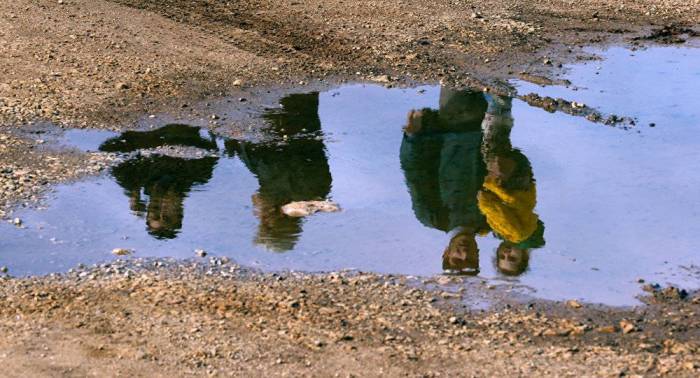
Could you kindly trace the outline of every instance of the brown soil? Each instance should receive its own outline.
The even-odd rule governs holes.
[[[234,93],[237,84],[247,87],[258,84],[296,84],[314,79],[341,80],[369,80],[385,74],[402,82],[442,81],[458,85],[495,85],[520,72],[545,72],[579,53],[578,46],[611,42],[647,35],[654,25],[680,24],[649,35],[663,38],[686,31],[700,21],[700,9],[695,1],[665,0],[622,1],[594,0],[571,2],[518,0],[456,1],[386,0],[365,1],[315,0],[310,1],[118,0],[19,0],[0,3],[0,115],[6,124],[46,119],[75,126],[121,126],[147,113],[178,110],[184,101]]]
[[[459,305],[481,291],[473,286],[463,293],[438,289],[424,290],[418,281],[364,274],[339,273],[320,275],[263,275],[246,272],[232,264],[215,260],[215,264],[169,265],[145,269],[155,262],[121,263],[73,273],[69,277],[3,280],[0,289],[0,359],[4,376],[174,376],[210,374],[220,376],[513,376],[593,376],[650,375],[697,376],[700,365],[698,337],[700,333],[700,296],[686,296],[674,289],[656,292],[647,308],[631,309],[611,309],[575,303],[517,302],[489,311],[466,311]]]

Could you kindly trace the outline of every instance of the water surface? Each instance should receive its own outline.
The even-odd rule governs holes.
[[[615,48],[603,53],[607,60],[567,67],[572,87],[543,87],[517,82],[520,93],[533,92],[582,102],[603,112],[636,117],[638,125],[629,131],[592,123],[584,119],[558,113],[551,114],[517,100],[475,92],[436,87],[389,89],[378,86],[349,85],[329,92],[292,94],[263,115],[270,128],[270,140],[259,142],[219,138],[205,130],[185,125],[165,125],[159,129],[112,134],[72,131],[64,136],[64,143],[84,149],[124,153],[128,158],[105,176],[59,187],[50,197],[46,211],[19,211],[26,229],[0,224],[0,265],[7,265],[13,275],[26,275],[68,270],[77,264],[110,260],[112,248],[133,248],[135,255],[192,258],[199,247],[214,255],[227,256],[242,264],[269,270],[329,271],[346,268],[417,275],[456,274],[524,284],[538,297],[558,299],[574,298],[611,304],[632,304],[640,286],[637,279],[700,288],[698,276],[700,234],[698,189],[700,185],[700,96],[696,90],[700,77],[698,49],[659,48],[637,51]],[[342,207],[341,212],[294,219],[283,215],[279,208],[290,201],[332,199]]]

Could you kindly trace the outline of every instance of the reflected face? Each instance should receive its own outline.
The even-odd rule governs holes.
[[[179,231],[182,227],[182,220],[184,215],[183,208],[183,198],[181,194],[175,191],[167,191],[163,193],[152,193],[147,212],[147,228],[149,233],[155,237],[161,239],[170,239],[176,237]]]
[[[419,110],[411,110],[408,115],[407,119],[407,123],[404,127],[404,133],[410,136],[418,133],[422,129],[423,117],[423,111]]]
[[[529,254],[528,250],[503,243],[497,250],[497,267],[500,272],[507,275],[520,275],[527,269],[529,261]]]
[[[496,155],[487,159],[486,163],[488,172],[488,176],[499,180],[500,181],[507,181],[513,174],[516,169],[516,162],[512,159],[506,156],[500,156]]]
[[[479,264],[478,247],[475,239],[475,235],[470,233],[462,233],[453,237],[443,255],[443,269],[446,270],[466,274],[477,274],[479,270]]]

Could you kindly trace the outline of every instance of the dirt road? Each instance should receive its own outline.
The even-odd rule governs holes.
[[[178,110],[190,100],[234,92],[238,86],[248,87],[257,84],[294,84],[315,79],[340,80],[384,80],[383,74],[402,82],[443,81],[458,84],[492,84],[522,71],[535,72],[547,71],[563,61],[576,58],[579,46],[624,40],[669,23],[695,25],[700,19],[698,0],[590,1],[573,2],[516,0],[462,1],[381,0],[356,2],[332,0],[294,1],[260,0],[256,1],[100,0],[19,0],[0,3],[0,114],[5,124],[47,119],[80,127],[122,126],[147,113]]]

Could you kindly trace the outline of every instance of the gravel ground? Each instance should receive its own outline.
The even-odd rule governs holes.
[[[675,288],[657,289],[650,286],[647,306],[634,309],[614,309],[571,302],[557,303],[520,299],[511,300],[497,289],[467,285],[468,290],[453,290],[454,285],[426,284],[424,280],[348,272],[321,274],[263,274],[247,271],[226,260],[215,258],[208,261],[131,260],[77,270],[67,275],[27,279],[5,279],[0,282],[0,361],[5,376],[181,376],[185,375],[258,376],[520,376],[654,376],[658,375],[697,376],[699,369],[700,295],[682,292]],[[492,310],[470,310],[462,305],[486,289],[505,299]]]
[[[172,113],[188,100],[233,93],[258,84],[290,85],[323,79],[333,82],[352,80],[415,82],[440,81],[457,84],[493,84],[523,72],[534,73],[551,70],[563,61],[575,59],[583,45],[610,43],[649,35],[652,29],[671,24],[696,26],[700,17],[700,2],[673,0],[612,1],[608,0],[560,1],[503,0],[471,1],[374,0],[370,1],[311,0],[307,1],[254,0],[239,1],[193,0],[14,0],[0,3],[0,117],[11,123],[21,123],[40,118],[66,124],[91,127],[122,126],[137,117],[160,110]],[[667,34],[682,33],[681,28],[670,28]],[[663,32],[652,39],[668,41]]]

